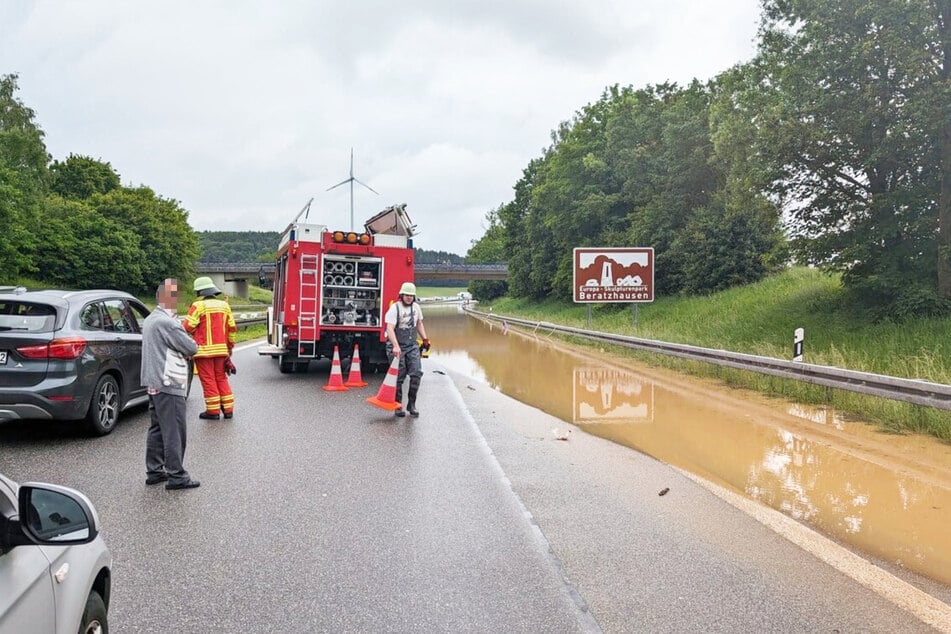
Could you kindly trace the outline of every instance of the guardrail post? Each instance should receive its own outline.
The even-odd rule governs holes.
[[[794,338],[793,361],[801,362],[803,358],[804,336],[804,329],[800,327],[795,330],[794,334]]]

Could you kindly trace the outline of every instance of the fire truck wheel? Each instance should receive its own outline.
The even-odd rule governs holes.
[[[281,373],[290,373],[294,372],[296,368],[296,364],[292,361],[286,360],[284,356],[279,357],[279,367]]]

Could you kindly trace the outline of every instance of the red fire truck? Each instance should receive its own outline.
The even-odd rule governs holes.
[[[333,357],[334,347],[338,345],[343,365],[348,365],[355,345],[359,344],[362,371],[386,371],[387,365],[384,314],[390,303],[396,300],[401,283],[414,280],[414,254],[412,240],[415,230],[404,204],[388,207],[368,220],[362,232],[330,230],[326,225],[307,223],[311,203],[309,202],[285,230],[279,243],[274,281],[273,305],[268,311],[268,345],[259,349],[259,354],[276,358],[282,373],[306,371],[311,360]]]

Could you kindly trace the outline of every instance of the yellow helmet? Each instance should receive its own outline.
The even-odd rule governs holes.
[[[417,292],[416,285],[410,282],[404,282],[399,291],[399,295],[411,295],[415,296]]]

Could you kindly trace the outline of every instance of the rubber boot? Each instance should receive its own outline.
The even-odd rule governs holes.
[[[402,385],[401,383],[397,385],[395,397],[395,401],[401,406],[393,412],[396,417],[406,417],[406,412],[402,406]]]
[[[408,394],[407,410],[412,417],[419,417],[419,412],[416,408],[415,405],[420,381],[418,377],[410,377],[410,384]]]

